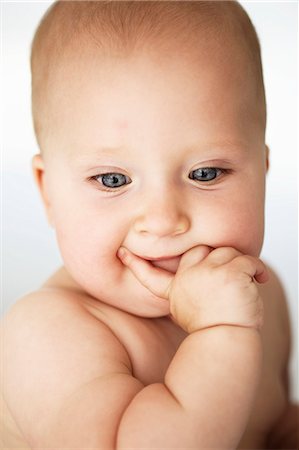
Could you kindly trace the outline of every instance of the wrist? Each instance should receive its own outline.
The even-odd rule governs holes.
[[[190,339],[190,343],[194,339],[199,341],[213,352],[213,353],[225,355],[224,361],[234,360],[238,363],[250,360],[251,367],[261,367],[262,361],[262,354],[263,350],[261,337],[260,333],[257,329],[253,328],[231,325],[217,325],[200,330],[190,334],[187,339]]]

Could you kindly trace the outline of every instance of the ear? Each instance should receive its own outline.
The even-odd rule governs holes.
[[[35,154],[32,159],[32,165],[33,175],[37,186],[41,195],[42,199],[46,212],[48,221],[51,226],[54,227],[54,223],[52,215],[52,209],[46,182],[45,181],[45,165],[42,156],[39,154]]]
[[[265,153],[266,161],[266,173],[268,172],[270,163],[269,160],[269,154],[270,150],[268,146],[266,146],[265,151],[266,149]]]

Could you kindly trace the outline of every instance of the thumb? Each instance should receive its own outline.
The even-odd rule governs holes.
[[[117,255],[123,263],[125,265],[129,268],[142,285],[151,291],[155,295],[161,298],[168,299],[168,295],[171,283],[174,277],[171,273],[167,271],[153,266],[150,262],[143,259],[135,255],[125,248],[121,247],[118,251]]]
[[[199,263],[208,256],[211,251],[214,250],[213,248],[205,245],[198,245],[200,246],[193,247],[182,256],[177,272],[177,273],[181,273],[188,269],[189,268]]]

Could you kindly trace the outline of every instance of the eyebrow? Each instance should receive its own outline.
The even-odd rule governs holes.
[[[75,156],[77,160],[83,160],[104,155],[110,156],[110,155],[127,153],[130,151],[129,147],[122,146],[116,147],[108,146],[105,146],[101,147],[97,147],[94,149],[91,150],[93,151],[87,152],[83,151],[83,152]]]
[[[206,143],[202,143],[198,140],[199,141],[185,146],[183,150],[187,153],[197,153],[209,151],[213,149],[216,151],[225,150],[230,150],[234,153],[239,151],[242,147],[244,149],[248,149],[252,146],[247,142],[239,140],[233,140],[235,141],[228,140],[218,141]],[[82,153],[75,156],[74,158],[77,162],[81,163],[88,162],[94,158],[98,158],[104,156],[112,156],[116,155],[119,156],[124,155],[126,156],[133,152],[131,147],[124,146],[120,146],[97,146],[92,152]]]
[[[186,147],[188,149],[194,151],[217,149],[218,150],[222,149],[227,150],[239,150],[240,148],[244,148],[248,149],[250,146],[249,142],[239,140],[232,141],[228,140],[223,140],[225,141],[217,141],[206,143],[196,143]]]

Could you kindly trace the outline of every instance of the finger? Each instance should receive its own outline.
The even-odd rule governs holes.
[[[260,259],[247,255],[237,256],[232,262],[232,266],[233,265],[237,266],[238,270],[240,270],[245,273],[250,277],[255,279],[259,283],[264,283],[268,281],[269,277],[268,271],[265,265]]]
[[[249,257],[255,259],[257,263],[256,267],[256,271],[254,275],[254,277],[257,282],[261,284],[266,283],[269,279],[269,273],[267,267],[260,259],[251,257]]]
[[[207,257],[212,250],[212,247],[204,246],[206,245],[200,245],[195,247],[194,247],[189,250],[185,253],[183,255],[181,258],[177,273],[181,273],[190,267],[191,267],[199,263],[205,258]]]
[[[142,285],[148,289],[154,294],[159,297],[166,299],[168,299],[169,291],[171,283],[174,277],[170,272],[159,268],[154,267],[150,262],[143,259],[135,255],[128,250],[123,247],[121,247],[118,252],[118,255],[121,260],[132,272]]]
[[[238,256],[244,255],[242,253],[235,249],[231,247],[218,247],[211,252],[208,258],[208,261],[214,265],[222,265],[227,263],[231,261]]]

